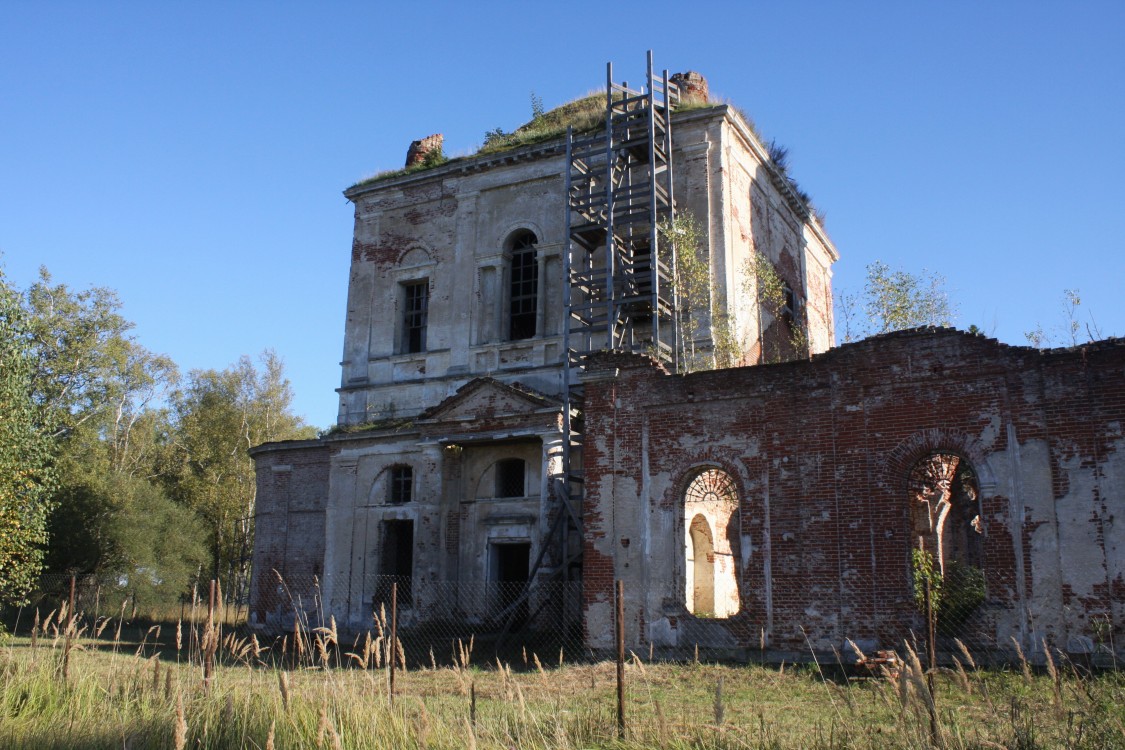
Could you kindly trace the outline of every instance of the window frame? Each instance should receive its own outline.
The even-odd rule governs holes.
[[[402,329],[399,343],[400,353],[405,354],[423,353],[427,351],[428,323],[428,311],[430,292],[428,277],[400,282],[402,305],[401,319]]]
[[[539,334],[539,307],[540,285],[538,239],[534,232],[524,229],[512,234],[507,243],[507,261],[508,273],[506,291],[506,340],[518,341],[536,338]]]
[[[386,504],[391,505],[403,505],[412,502],[414,498],[414,480],[413,467],[407,464],[395,464],[388,469],[387,490],[387,497]]]
[[[500,499],[515,499],[527,497],[528,463],[525,459],[517,457],[508,457],[496,461],[493,467],[494,480],[493,497]],[[514,469],[518,463],[521,480],[518,494],[507,494],[508,485],[515,486],[514,477]]]

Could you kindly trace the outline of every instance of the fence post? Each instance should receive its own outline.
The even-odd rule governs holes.
[[[71,575],[70,579],[68,612],[66,628],[66,635],[64,647],[62,674],[64,682],[68,682],[69,666],[69,656],[71,649],[74,627],[76,599],[76,579],[75,575]]]
[[[397,598],[398,582],[393,582],[391,588],[391,609],[389,671],[389,699],[392,706],[394,702],[396,661],[397,657]]]
[[[939,746],[940,742],[937,720],[936,698],[934,676],[937,667],[936,662],[936,617],[934,608],[931,575],[926,573],[924,587],[924,604],[927,629],[927,655],[928,667],[926,677],[926,681],[930,699],[928,703],[931,739],[935,746]],[[925,554],[924,538],[919,536],[919,549]],[[930,571],[933,571],[931,562]]]
[[[205,632],[203,647],[204,667],[204,689],[205,693],[209,692],[213,671],[213,661],[216,637],[214,620],[216,603],[216,580],[211,578],[209,589],[208,612],[207,626]]]
[[[616,613],[615,621],[616,631],[616,662],[617,684],[617,711],[618,733],[620,738],[624,739],[626,733],[624,687],[624,630],[624,604],[623,581],[619,579],[615,583]]]

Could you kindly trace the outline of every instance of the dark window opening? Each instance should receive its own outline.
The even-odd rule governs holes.
[[[426,351],[426,335],[428,311],[428,281],[423,280],[404,284],[404,308],[402,349],[404,353],[414,353]]]
[[[400,609],[413,607],[412,583],[413,565],[413,520],[391,520],[382,522],[382,548],[381,561],[373,605],[374,612],[378,612],[381,605],[385,607],[389,616],[391,603],[392,585],[398,583],[397,604]]]
[[[788,282],[783,282],[783,298],[782,319],[791,326],[796,321],[797,306],[796,296],[793,289]]]
[[[504,498],[526,497],[526,462],[521,459],[505,459],[498,462],[495,466],[495,476],[496,482],[495,497]]]
[[[528,615],[528,601],[524,595],[529,581],[531,543],[502,543],[490,545],[490,573],[498,588],[498,619],[504,622],[511,621],[513,628],[517,628],[526,622]]]
[[[516,340],[531,338],[536,335],[537,309],[538,266],[535,235],[529,232],[525,232],[516,237],[512,245],[511,254],[509,300],[509,339]]]
[[[397,505],[410,502],[413,498],[413,472],[411,466],[394,466],[390,471],[388,503]]]

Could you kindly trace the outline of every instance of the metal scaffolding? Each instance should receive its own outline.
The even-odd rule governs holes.
[[[676,292],[672,281],[674,247],[661,248],[658,225],[674,216],[670,115],[679,98],[677,87],[669,82],[667,70],[661,78],[654,78],[651,50],[647,58],[647,85],[638,91],[612,81],[612,64],[607,64],[605,129],[588,135],[568,131],[566,184],[568,252],[564,253],[567,368],[576,369],[582,356],[598,349],[647,353],[676,367]]]
[[[564,252],[564,337],[562,474],[551,481],[551,493],[557,502],[550,512],[551,521],[531,570],[529,586],[520,600],[528,599],[537,583],[581,576],[583,471],[575,455],[581,446],[581,384],[577,376],[584,356],[600,349],[646,353],[675,369],[677,362],[676,290],[673,281],[675,249],[671,241],[662,246],[659,225],[674,218],[671,112],[679,100],[679,91],[665,70],[659,78],[653,75],[652,52],[647,52],[646,83],[639,91],[613,81],[612,63],[607,64],[605,129],[584,133],[567,132],[565,185],[567,246]],[[563,612],[563,619],[581,623],[581,612]],[[509,616],[500,637],[502,642],[514,624]],[[551,573],[538,575],[545,566]]]
[[[584,474],[574,455],[581,445],[581,385],[577,376],[584,356],[598,349],[647,353],[675,369],[677,360],[676,291],[673,281],[675,249],[671,241],[662,248],[659,225],[674,218],[671,112],[679,99],[678,87],[669,82],[668,70],[654,77],[651,51],[647,52],[646,85],[639,91],[613,81],[612,63],[607,64],[605,130],[579,135],[568,129],[565,180],[567,246],[564,254],[565,356],[563,377],[565,400],[563,430],[567,447],[563,456],[563,477],[554,490],[573,523],[562,525],[560,543],[569,561],[572,530],[582,531],[580,514],[584,489]]]

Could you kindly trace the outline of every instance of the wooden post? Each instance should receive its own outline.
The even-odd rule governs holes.
[[[475,680],[470,683],[470,722],[473,729],[475,730],[476,724],[476,709],[477,703],[476,703]]]
[[[390,652],[389,657],[389,690],[390,702],[393,707],[394,701],[396,661],[397,657],[397,592],[398,586],[397,582],[393,582],[391,592]]]
[[[295,609],[294,618],[294,625],[290,656],[290,661],[291,669],[295,671],[300,668],[300,659],[302,646],[300,628],[300,615]]]
[[[69,655],[71,650],[72,640],[74,629],[76,598],[76,576],[71,574],[70,581],[68,611],[64,649],[62,672],[64,682],[68,681],[69,667]]]
[[[214,620],[216,603],[216,579],[211,579],[209,588],[208,617],[203,646],[204,670],[204,691],[209,692],[213,671],[213,661],[216,637]]]
[[[936,670],[936,617],[933,602],[933,596],[931,576],[934,571],[929,563],[924,586],[924,604],[927,629],[927,666],[926,681],[930,699],[928,703],[931,739],[935,746],[940,745],[940,740],[937,721],[936,699],[934,677]],[[926,555],[924,537],[919,536],[919,550]]]
[[[617,710],[618,732],[620,738],[624,739],[626,731],[624,689],[624,654],[625,650],[624,606],[623,581],[617,580],[615,584],[616,612],[615,622],[616,632],[616,661],[617,683]]]

